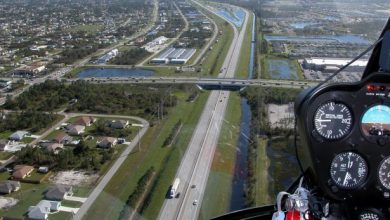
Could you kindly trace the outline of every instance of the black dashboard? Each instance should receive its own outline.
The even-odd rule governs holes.
[[[297,121],[304,150],[310,158],[308,162],[309,174],[326,196],[335,201],[347,201],[352,204],[361,205],[383,206],[390,203],[390,74],[380,73],[374,73],[361,82],[350,84],[336,84],[325,86],[314,91],[307,91],[296,104]]]

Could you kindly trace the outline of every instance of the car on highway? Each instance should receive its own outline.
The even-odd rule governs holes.
[[[194,200],[193,203],[194,207],[195,206],[198,204],[198,200]]]

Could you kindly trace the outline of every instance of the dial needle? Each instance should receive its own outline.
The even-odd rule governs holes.
[[[329,119],[326,120],[316,119],[316,121],[321,122],[331,122],[331,120]]]

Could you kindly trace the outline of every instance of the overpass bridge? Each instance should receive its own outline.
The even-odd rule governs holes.
[[[301,89],[310,87],[315,86],[317,82],[302,81],[290,80],[281,80],[259,79],[247,79],[225,78],[208,78],[186,77],[118,77],[96,78],[91,78],[69,79],[68,78],[67,82],[81,81],[79,80],[97,84],[194,84],[202,89],[209,90],[240,90],[248,86],[263,87],[291,88]]]

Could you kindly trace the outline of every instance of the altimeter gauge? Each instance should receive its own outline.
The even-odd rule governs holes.
[[[339,139],[347,135],[351,128],[353,121],[352,115],[350,110],[345,104],[332,102],[327,102],[327,103],[320,105],[318,109],[316,110],[314,118],[314,125],[315,129],[323,138],[332,140]]]
[[[356,153],[352,152],[345,152],[339,154],[335,156],[331,164],[330,171],[331,178],[334,183],[339,187],[345,189],[353,189],[359,187],[365,180],[367,176],[368,172],[368,167],[366,162],[363,157]]]
[[[379,180],[382,186],[386,188],[388,190],[390,190],[390,156],[389,156],[381,162],[378,173]]]

